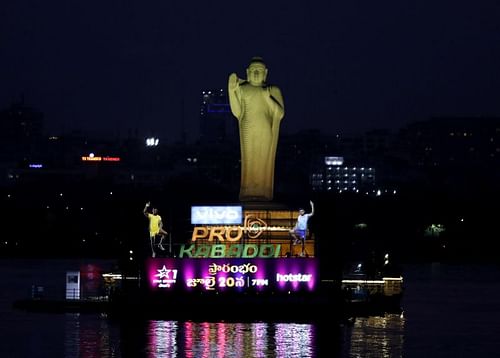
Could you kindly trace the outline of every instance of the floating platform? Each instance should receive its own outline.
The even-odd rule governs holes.
[[[293,322],[308,322],[337,319],[342,320],[352,317],[361,316],[378,315],[386,312],[399,313],[402,294],[386,295],[373,291],[362,299],[348,294],[333,280],[326,280],[319,283],[318,291],[312,292],[250,292],[246,293],[230,292],[225,293],[200,291],[192,292],[155,292],[139,287],[139,280],[127,280],[112,296],[99,299],[69,300],[55,300],[39,298],[19,300],[14,303],[14,308],[31,312],[65,313],[63,312],[104,314],[113,319],[149,319],[223,321],[270,321]]]
[[[275,203],[254,203],[243,206],[229,206],[193,207],[191,221],[194,226],[191,238],[170,257],[158,257],[141,259],[141,267],[132,275],[126,276],[119,273],[102,275],[107,292],[107,300],[46,300],[39,298],[17,301],[13,307],[32,311],[69,312],[87,312],[106,313],[121,320],[136,317],[177,320],[245,320],[310,321],[346,317],[367,313],[371,310],[398,309],[402,291],[402,278],[383,278],[379,280],[368,280],[364,277],[356,277],[357,280],[337,280],[322,276],[314,235],[308,235],[304,245],[293,245],[290,232],[297,219],[298,213]]]

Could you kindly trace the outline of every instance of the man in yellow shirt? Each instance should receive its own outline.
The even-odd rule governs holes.
[[[158,209],[153,207],[150,214],[147,209],[150,207],[150,202],[147,202],[143,210],[144,215],[149,219],[149,224],[150,244],[152,252],[153,259],[156,255],[155,251],[155,247],[158,246],[162,250],[164,250],[162,243],[164,237],[168,234],[163,228],[163,224],[161,216],[158,213]],[[156,243],[159,238],[159,244]]]

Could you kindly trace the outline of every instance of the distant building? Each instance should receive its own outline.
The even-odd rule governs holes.
[[[7,108],[0,111],[0,147],[4,149],[0,153],[0,185],[8,184],[12,179],[16,179],[16,174],[11,172],[11,168],[18,168],[32,166],[39,168],[41,164],[41,155],[43,143],[43,113],[36,110],[24,104],[24,100],[22,98],[21,101],[13,103]]]
[[[230,110],[228,97],[226,91],[222,89],[215,90],[210,90],[202,91],[202,94],[200,108],[200,138],[203,143],[222,143],[228,141],[234,141],[238,139],[237,124],[237,120],[233,116]]]
[[[407,154],[410,161],[419,166],[426,167],[458,166],[477,167],[482,167],[500,163],[500,117],[441,117],[425,121],[412,123],[401,130],[400,135],[401,146]]]
[[[312,173],[310,179],[312,190],[318,192],[327,191],[365,193],[372,193],[376,188],[376,180],[375,171],[375,167],[347,165],[344,162],[344,157],[338,156],[326,156],[322,165],[316,171]]]
[[[33,138],[39,138],[42,136],[43,124],[43,114],[31,107],[25,105],[23,99],[19,102],[13,103],[6,109],[0,111],[0,139],[2,140],[20,141],[33,140]]]
[[[14,162],[18,163],[31,154],[36,153],[42,139],[43,123],[43,114],[35,109],[24,104],[24,99],[19,102],[13,103],[6,109],[0,111],[0,143],[3,148],[7,148],[10,150],[0,153],[0,161],[5,162]]]
[[[436,190],[463,195],[469,194],[474,195],[478,192],[490,190],[499,190],[498,181],[500,177],[500,117],[439,117],[428,120],[412,123],[401,129],[398,138],[398,151],[409,164],[425,180],[421,183]]]

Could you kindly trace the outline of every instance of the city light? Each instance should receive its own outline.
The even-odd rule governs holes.
[[[159,139],[154,137],[150,137],[146,138],[146,146],[151,147],[160,145],[159,144]]]
[[[338,166],[343,164],[344,160],[344,158],[342,157],[333,156],[329,156],[324,158],[325,165],[332,165]]]

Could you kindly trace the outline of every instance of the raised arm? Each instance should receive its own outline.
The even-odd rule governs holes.
[[[239,120],[242,112],[241,103],[240,82],[242,82],[235,73],[231,73],[229,77],[228,84],[228,93],[230,106],[232,114]]]
[[[148,215],[148,211],[147,211],[150,205],[150,202],[147,202],[145,205],[144,209],[143,210],[143,214],[146,215],[144,216],[148,218],[149,217]]]
[[[313,216],[314,214],[314,203],[311,201],[310,200],[311,210],[310,216]]]

